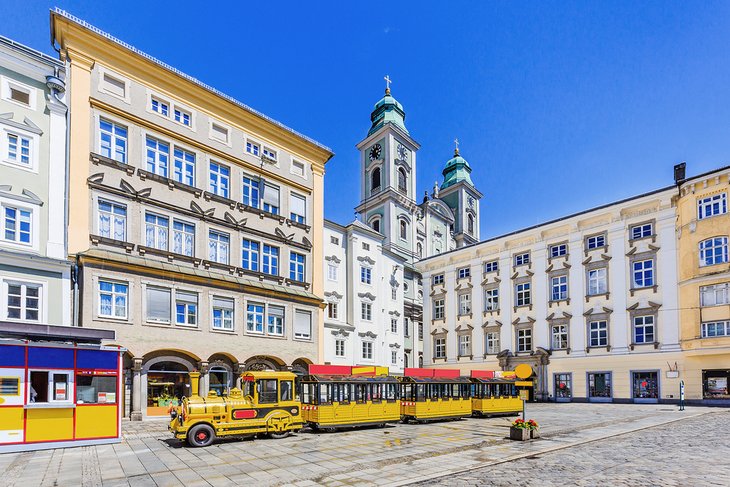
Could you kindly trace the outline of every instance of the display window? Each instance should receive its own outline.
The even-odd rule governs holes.
[[[658,372],[654,371],[650,371],[646,372],[632,372],[633,399],[654,400],[658,400],[659,396],[659,385]]]
[[[147,373],[147,416],[164,416],[169,414],[169,408],[172,406],[180,406],[183,397],[190,395],[190,387],[187,368],[183,365],[175,362],[160,362],[153,365]]]
[[[555,373],[554,376],[554,395],[557,401],[564,401],[572,399],[572,375],[569,373]]]
[[[90,371],[78,371],[76,378],[76,400],[77,404],[113,404],[117,403],[117,376],[112,374]]]
[[[729,387],[730,381],[730,370],[702,370],[703,380],[703,399],[714,399],[725,400],[730,399],[730,391]]]
[[[588,394],[589,400],[594,400],[601,401],[610,400],[612,397],[612,376],[610,372],[598,372],[594,373],[588,373]]]

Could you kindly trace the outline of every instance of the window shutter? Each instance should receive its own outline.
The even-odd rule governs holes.
[[[168,289],[164,289],[148,287],[146,290],[147,300],[147,319],[155,321],[170,321],[171,317],[171,291]]]
[[[295,194],[291,194],[290,203],[290,212],[302,216],[306,216],[306,201],[304,197]]]
[[[198,298],[197,293],[184,292],[176,291],[176,301],[197,304]]]
[[[284,309],[283,307],[270,305],[268,308],[269,317],[270,316],[278,317],[283,319],[284,317]]]
[[[304,338],[311,338],[311,312],[305,311],[297,310],[295,314],[294,329],[294,333],[295,337]]]
[[[268,184],[265,184],[264,197],[264,203],[274,206],[279,207],[279,188],[272,186]]]
[[[234,308],[233,300],[229,299],[214,297],[213,300],[213,307],[217,308],[232,309]]]

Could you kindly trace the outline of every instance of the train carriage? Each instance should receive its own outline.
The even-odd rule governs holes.
[[[372,425],[382,425],[400,421],[400,406],[398,384],[397,378],[389,376],[318,375],[309,375],[301,380],[302,398],[302,413],[305,423],[314,429],[333,430],[337,428]]]
[[[478,378],[472,377],[471,380],[473,384],[471,402],[472,406],[472,410],[475,416],[485,416],[517,414],[522,411],[522,401],[520,397],[514,380],[495,378]]]
[[[472,415],[472,406],[470,398],[471,383],[469,378],[459,377],[459,370],[431,369],[406,369],[404,377],[400,377],[401,385],[401,418],[403,422],[416,421],[420,422],[468,417]]]

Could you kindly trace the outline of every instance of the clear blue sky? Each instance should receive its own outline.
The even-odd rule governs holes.
[[[453,150],[453,138],[460,138],[462,153],[472,165],[474,182],[485,195],[482,201],[482,238],[493,236],[598,205],[672,184],[672,165],[686,159],[690,175],[730,163],[730,2],[533,2],[389,1],[231,2],[227,8],[215,8],[216,2],[104,2],[3,0],[0,34],[52,54],[49,38],[49,7],[59,6],[131,44],[333,148],[336,154],[326,168],[326,217],[344,223],[350,221],[359,198],[357,142],[366,136],[372,105],[382,96],[385,73],[393,79],[393,94],[405,107],[409,131],[422,146],[418,156],[419,195],[430,189]]]

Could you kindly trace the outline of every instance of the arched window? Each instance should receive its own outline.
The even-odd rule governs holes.
[[[379,233],[381,232],[381,219],[378,217],[371,219],[371,228],[375,231]]]
[[[424,357],[420,356],[419,357],[418,363],[419,361],[419,367],[422,368],[423,366],[423,358]]]
[[[467,230],[469,234],[473,234],[474,232],[474,217],[470,214],[468,214],[467,219]]]
[[[377,167],[372,171],[371,176],[371,192],[375,192],[379,190],[381,186],[381,171],[379,167]]]
[[[724,263],[728,263],[728,237],[724,236],[718,236],[703,241],[699,243],[699,261],[700,266],[707,266]]]
[[[408,355],[406,354],[404,354],[404,367],[407,368],[409,367],[409,362]]]
[[[398,170],[398,190],[402,192],[407,193],[407,178],[405,170],[406,169],[400,168]]]
[[[416,247],[416,252],[418,257],[421,258],[423,253],[423,248],[421,243],[419,242]]]
[[[404,240],[407,240],[407,236],[408,232],[407,223],[404,219],[399,220],[400,232],[400,238]]]

